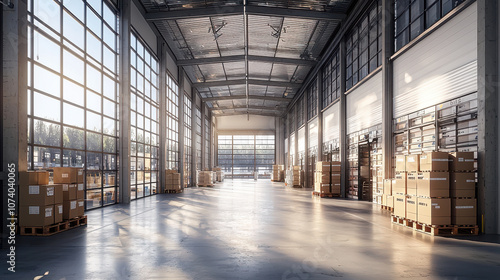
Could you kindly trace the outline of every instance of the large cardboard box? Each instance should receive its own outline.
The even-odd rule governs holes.
[[[394,196],[390,195],[386,195],[385,202],[387,204],[384,204],[388,207],[394,208]]]
[[[49,172],[47,171],[36,171],[37,175],[38,184],[41,185],[48,185],[49,183]]]
[[[423,154],[419,156],[420,164],[420,171],[448,171],[449,169],[449,154],[444,152],[431,152],[429,153]]]
[[[20,186],[35,185],[40,185],[38,182],[38,176],[37,172],[31,171],[20,171],[19,174],[19,184]]]
[[[19,187],[19,202],[21,206],[32,206],[36,205],[41,206],[54,205],[55,187],[52,185],[24,185]]]
[[[404,155],[397,155],[396,158],[396,172],[406,172],[406,156]]]
[[[301,170],[301,166],[293,166],[293,171],[300,171]]]
[[[406,195],[401,195],[397,194],[395,195],[394,196],[394,215],[399,216],[397,217],[405,218],[406,216]]]
[[[45,205],[47,206],[39,205],[26,205],[20,206],[19,213],[19,226],[26,226],[31,227],[51,225],[54,224],[54,205]]]
[[[50,185],[54,187],[54,204],[62,204],[63,202],[63,189],[62,185],[59,184],[55,185]]]
[[[459,173],[461,172],[450,172],[450,196],[452,197],[475,198],[475,173],[469,172]]]
[[[63,219],[66,220],[74,218],[78,216],[78,211],[77,206],[78,208],[78,201],[76,200],[69,200],[63,202]]]
[[[452,209],[451,214],[452,220],[452,224],[457,225],[477,225],[477,199],[452,199]]]
[[[392,195],[392,179],[384,179],[383,184],[383,193],[386,195]]]
[[[63,204],[58,204],[54,205],[54,224],[62,222],[63,218]]]
[[[450,198],[426,198],[418,197],[418,222],[430,225],[451,225],[451,202]]]
[[[406,158],[406,171],[411,172],[413,171],[416,172],[420,171],[419,164],[419,155],[412,154],[414,155],[407,155]]]
[[[410,220],[417,221],[417,212],[418,214],[417,205],[417,197],[413,196],[407,196],[406,201],[406,218]]]
[[[407,173],[405,172],[399,172],[401,173],[396,173],[392,185],[393,190],[393,194],[404,194],[404,196],[407,192]]]
[[[341,178],[341,174],[339,173],[331,173],[332,183],[340,183]]]
[[[80,217],[84,215],[84,210],[85,208],[84,203],[84,199],[78,199],[77,202],[77,216]]]
[[[449,183],[449,172],[419,172],[417,178],[417,195],[420,197],[436,197],[434,198],[440,197],[445,198],[449,197],[450,192]]]
[[[56,184],[72,184],[83,183],[83,170],[79,168],[65,167],[54,167],[53,170],[53,182]]]
[[[77,200],[77,184],[64,184],[62,185],[63,195],[63,201]]]
[[[82,182],[81,184],[77,184],[76,189],[76,199],[84,199],[84,186]]]
[[[417,194],[417,173],[415,172],[411,172],[407,173],[407,194],[410,195],[416,196]]]
[[[470,172],[474,171],[474,153],[472,152],[455,152],[450,154],[450,170],[455,172],[460,171],[465,171]]]

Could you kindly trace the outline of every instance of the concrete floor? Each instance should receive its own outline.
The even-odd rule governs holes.
[[[15,275],[4,268],[0,273],[0,279],[44,279],[277,279],[333,279],[339,277],[346,279],[500,279],[500,236],[479,236],[466,240],[428,236],[390,223],[389,213],[369,203],[336,199],[311,198],[310,191],[286,188],[280,183],[272,183],[267,180],[251,181],[228,181],[213,188],[191,188],[178,195],[160,195],[135,201],[128,205],[117,205],[88,212],[89,226],[71,230],[51,237],[17,237],[17,262]]]

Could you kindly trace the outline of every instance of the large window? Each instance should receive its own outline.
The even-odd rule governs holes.
[[[100,1],[85,2],[81,1],[42,1],[28,0],[28,26],[27,30],[28,52],[28,169],[50,169],[54,167],[83,167],[85,171],[86,209],[116,203],[117,199],[118,168],[117,163],[118,152],[117,145],[118,72],[117,17],[114,8]]]
[[[307,109],[308,120],[310,120],[316,116],[317,115],[317,111],[318,105],[317,107],[318,93],[317,80],[315,79],[313,83],[311,85],[308,90],[307,99],[307,103],[308,111]]]
[[[130,92],[131,100],[131,140],[130,171],[131,199],[134,199],[156,194],[158,177],[159,143],[159,106],[158,73],[158,63],[156,59],[146,46],[135,34],[131,34],[131,94]]]
[[[196,164],[197,170],[202,170],[202,124],[201,111],[197,106],[195,109],[196,120],[195,118],[196,124],[196,128],[195,132],[196,132],[195,138],[196,158]]]
[[[297,111],[297,128],[302,127],[300,126],[304,125],[305,120],[304,107],[304,97],[303,95],[297,103],[296,109]]]
[[[166,86],[166,154],[166,169],[179,170],[179,121],[178,117],[179,109],[179,100],[178,87],[177,85],[171,76],[167,73],[166,78],[167,85]]]
[[[395,50],[397,51],[414,39],[452,10],[463,2],[465,0],[395,0]]]
[[[340,60],[339,55],[337,50],[331,57],[323,69],[323,77],[322,108],[325,108],[336,100],[340,97],[340,81],[341,83],[340,74],[341,74],[340,67]]]
[[[382,37],[381,38],[382,28],[381,26],[382,22],[381,17],[382,13],[381,0],[376,0],[357,25],[353,27],[349,35],[346,40],[347,55],[346,56],[346,89],[348,90],[381,65],[381,61]]]
[[[258,172],[260,178],[269,178],[272,170],[272,166],[275,162],[275,135],[219,135],[218,140],[218,164],[224,171],[229,178],[253,178],[253,173]]]
[[[191,186],[192,178],[191,179],[192,161],[192,149],[191,151],[192,145],[192,127],[191,125],[192,119],[191,115],[192,113],[191,109],[192,103],[188,96],[184,93],[184,182],[185,186]]]

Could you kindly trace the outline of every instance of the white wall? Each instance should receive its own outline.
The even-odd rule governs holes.
[[[380,71],[368,80],[348,94],[346,100],[346,125],[347,135],[382,123],[382,72]]]
[[[325,111],[323,113],[323,137],[322,144],[332,140],[340,138],[340,102],[333,105]]]
[[[319,131],[318,122],[318,118],[316,117],[308,123],[309,127],[308,136],[309,141],[308,143],[309,147],[307,148],[317,147],[318,145],[318,135]]]
[[[473,4],[439,28],[394,61],[394,118],[410,113],[477,91],[477,2]]]
[[[249,116],[245,114],[246,115],[221,116],[216,118],[217,120],[217,131],[231,130],[235,131],[242,130],[275,130],[275,118],[266,116],[250,115]]]
[[[191,84],[189,80],[185,74],[184,79],[184,91],[189,95],[187,96],[191,96],[192,92],[192,89]]]
[[[170,73],[174,79],[175,81],[179,82],[178,79],[178,68],[174,61],[174,59],[169,55],[171,54],[167,53],[167,69]]]
[[[157,48],[157,38],[155,34],[150,27],[147,22],[144,18],[135,4],[136,3],[132,3],[131,8],[131,24],[135,30],[139,33],[142,38],[148,45],[152,49],[154,53],[158,55]]]

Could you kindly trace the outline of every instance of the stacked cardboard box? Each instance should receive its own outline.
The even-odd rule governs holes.
[[[30,172],[20,172],[19,191],[20,196],[19,201],[20,206],[19,211],[19,225],[27,227],[46,226],[61,222],[62,190],[60,185],[49,185],[49,172],[45,171]]]
[[[316,170],[314,176],[314,191],[321,194],[341,195],[340,179],[340,175],[341,167],[340,162],[334,161],[332,162],[316,162]]]
[[[180,191],[181,189],[181,182],[180,173],[179,173],[175,170],[165,170],[165,190],[171,190]]]
[[[283,176],[284,165],[274,165],[272,166],[271,181],[278,182],[279,182],[283,181],[282,174]]]
[[[382,205],[387,207],[394,208],[394,200],[392,187],[393,181],[393,179],[384,179],[382,185],[383,183],[383,190],[382,201]]]
[[[452,224],[457,225],[477,225],[477,203],[475,189],[474,154],[471,152],[457,152],[450,154],[450,183],[451,209]]]
[[[63,167],[54,167],[53,170],[53,179],[54,183],[62,185],[63,205],[63,219],[66,220],[82,216],[84,215],[84,195],[83,174],[83,170],[79,168]],[[100,175],[97,175],[93,178],[99,177],[99,181],[100,179]],[[101,184],[97,182],[93,182],[100,185]]]
[[[211,171],[198,171],[197,178],[197,185],[200,186],[213,186],[213,172]]]
[[[212,169],[215,173],[215,181],[218,182],[223,182],[223,181],[225,177],[225,175],[221,168],[217,167],[216,167]]]
[[[406,205],[407,183],[406,160],[406,156],[402,155],[398,155],[396,158],[396,171],[395,178],[391,182],[392,191],[393,195],[394,215],[402,218],[406,218]]]
[[[302,187],[303,183],[303,171],[302,171],[300,166],[293,166],[291,170],[287,170],[286,177],[286,184],[293,187]]]

